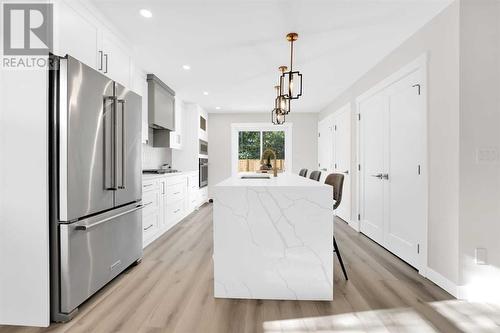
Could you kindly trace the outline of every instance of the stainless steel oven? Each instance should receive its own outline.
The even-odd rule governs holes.
[[[206,158],[199,158],[199,186],[200,188],[205,187],[208,185],[208,159]]]

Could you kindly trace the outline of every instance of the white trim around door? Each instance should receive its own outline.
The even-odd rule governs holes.
[[[361,107],[362,103],[378,94],[397,83],[401,80],[415,73],[419,73],[419,82],[414,85],[422,99],[422,104],[423,114],[421,134],[424,139],[422,150],[422,162],[419,169],[423,177],[423,188],[424,196],[422,205],[424,220],[419,228],[418,245],[418,258],[416,267],[421,275],[425,276],[427,275],[428,219],[428,163],[427,159],[428,153],[428,139],[427,130],[428,108],[427,85],[427,71],[428,55],[425,53],[412,62],[374,86],[356,99],[356,116],[358,121],[356,121],[357,141],[356,145],[357,187],[355,202],[356,201],[358,222],[357,224],[358,230],[361,230],[362,211],[362,190],[363,192],[362,172],[359,168],[363,168],[363,158],[361,153],[362,147],[362,129],[360,123],[363,121],[361,115]]]

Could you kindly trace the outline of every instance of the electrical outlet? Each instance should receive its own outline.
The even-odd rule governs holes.
[[[477,149],[476,158],[477,156],[477,162],[481,164],[495,164],[500,162],[500,152],[498,148],[499,147],[481,147]]]
[[[484,248],[476,248],[475,251],[475,260],[477,265],[487,265],[487,250]]]

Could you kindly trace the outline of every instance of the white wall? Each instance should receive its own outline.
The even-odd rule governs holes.
[[[0,90],[2,94],[0,102],[0,153],[1,158],[0,188],[0,323],[5,324],[48,326],[49,322],[49,236],[48,213],[48,163],[47,80],[47,72],[43,70],[0,70]]]
[[[160,167],[164,164],[172,165],[172,148],[156,148],[151,145],[153,144],[142,144],[142,169],[156,169]]]
[[[462,287],[462,296],[476,300],[500,301],[500,162],[498,158],[500,145],[500,1],[462,0],[460,30],[460,79],[461,83],[460,96],[460,261],[461,265],[460,280]],[[474,260],[476,248],[485,248],[487,252],[487,265],[477,265]],[[496,160],[489,161],[478,161],[478,151],[481,149],[496,151]]]
[[[255,123],[262,122],[271,123],[270,111],[269,113],[252,113],[220,114],[210,113],[208,121],[209,135],[209,194],[210,196],[212,186],[231,176],[231,123]],[[287,116],[286,123],[293,123],[292,160],[293,168],[292,172],[298,173],[301,168],[307,168],[311,170],[317,170],[317,127],[318,115],[315,113],[292,113]]]
[[[382,80],[414,60],[425,52],[429,54],[428,71],[428,153],[429,168],[428,266],[453,284],[458,284],[458,253],[459,171],[459,7],[459,2],[455,2],[417,32],[371,70],[362,77],[345,92],[320,113],[321,119],[334,112],[347,103],[352,102],[352,112],[356,111],[356,98]],[[355,152],[357,134],[353,126],[353,151]],[[355,193],[357,184],[353,178],[353,193]]]

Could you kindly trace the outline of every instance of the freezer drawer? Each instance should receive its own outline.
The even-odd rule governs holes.
[[[63,224],[59,225],[60,241],[60,264],[61,312],[69,313],[134,262],[142,257],[142,218],[141,205],[135,204],[116,209],[107,213],[71,224]]]

